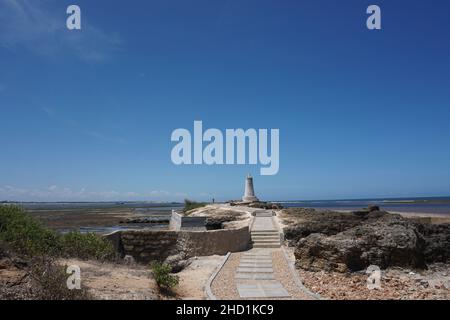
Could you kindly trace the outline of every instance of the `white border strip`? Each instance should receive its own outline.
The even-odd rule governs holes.
[[[211,285],[214,280],[223,267],[224,265],[227,261],[231,253],[229,251],[221,263],[216,269],[214,273],[209,278],[205,287],[205,294],[208,300],[217,300],[217,298],[212,292]]]
[[[316,300],[324,300],[324,298],[319,295],[320,294],[314,293],[304,286],[297,272],[293,263],[291,263],[288,257],[286,250],[284,246],[281,246],[283,253],[283,254],[288,265],[295,282],[300,289],[302,291],[307,295],[311,297]]]

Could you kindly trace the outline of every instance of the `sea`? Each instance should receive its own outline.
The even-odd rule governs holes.
[[[312,208],[326,210],[331,210],[352,211],[367,207],[370,205],[377,205],[382,209],[389,212],[412,213],[418,213],[438,215],[450,215],[450,197],[422,197],[418,198],[381,198],[359,199],[322,200],[307,200],[273,201],[282,205],[287,208],[292,207],[299,207]]]
[[[167,222],[172,210],[182,210],[185,204],[175,202],[167,203],[145,202],[138,201],[134,202],[22,202],[18,204],[31,213],[67,211],[68,213],[86,210],[104,212],[113,211],[119,209],[129,209],[135,212],[140,216],[145,216],[147,220],[152,220],[152,223],[136,225],[129,225],[123,224],[115,226],[101,227],[81,227],[78,231],[83,232],[108,233],[114,231],[120,230],[141,228],[164,229],[168,227]],[[285,208],[297,207],[312,208],[320,210],[352,211],[368,207],[370,205],[378,205],[383,210],[391,212],[408,213],[417,213],[435,215],[450,216],[450,197],[422,197],[418,198],[379,198],[357,199],[321,200],[278,200],[270,202],[281,204]],[[71,230],[60,230],[62,232]]]

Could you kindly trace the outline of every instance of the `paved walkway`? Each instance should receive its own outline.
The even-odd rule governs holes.
[[[271,249],[255,249],[244,253],[241,257],[239,266],[236,270],[235,277],[235,282],[240,298],[272,298],[291,297],[287,291],[279,281],[275,279],[274,275]]]
[[[272,248],[280,247],[280,236],[273,219],[271,211],[255,212],[255,218],[251,229],[252,239],[254,243],[254,248],[242,254],[239,264],[235,274],[235,282],[240,298],[288,298],[290,295],[280,282],[274,278]]]
[[[228,299],[298,299],[305,300],[321,298],[304,287],[292,263],[287,256],[285,250],[281,248],[282,242],[277,224],[271,210],[264,210],[259,209],[250,211],[255,217],[250,231],[253,244],[253,248],[248,251],[228,254],[226,261],[212,278],[208,286],[211,298]]]

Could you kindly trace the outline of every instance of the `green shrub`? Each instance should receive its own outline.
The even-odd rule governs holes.
[[[4,205],[0,205],[0,240],[8,244],[12,249],[21,254],[30,256],[46,254],[47,255],[51,255],[58,254],[61,248],[59,247],[58,235],[54,232],[44,227],[36,220],[31,217],[22,209],[16,206]]]
[[[111,243],[98,235],[92,233],[82,234],[78,232],[71,232],[61,235],[43,226],[34,218],[29,215],[21,208],[15,206],[5,205],[0,205],[0,242],[3,242],[9,246],[17,253],[32,257],[42,255],[55,257],[60,256],[87,259],[112,260],[115,256],[114,248]]]
[[[179,281],[179,277],[175,275],[170,275],[171,269],[170,265],[156,261],[151,264],[151,270],[154,278],[157,284],[160,289],[171,289],[177,285],[178,285]]]
[[[112,260],[115,256],[115,252],[113,247],[111,243],[100,236],[93,233],[87,233],[83,234],[77,231],[71,232],[62,235],[60,239],[62,247],[62,255],[69,257],[77,257],[83,259],[87,259],[92,258],[100,260]]]
[[[206,203],[201,202],[197,202],[189,200],[190,199],[185,199],[185,206],[183,210],[185,212],[187,212],[194,209],[206,206]]]

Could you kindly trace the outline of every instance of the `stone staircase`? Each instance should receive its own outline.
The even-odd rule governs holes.
[[[279,231],[275,226],[273,220],[272,211],[260,211],[255,213],[255,220],[253,226],[251,230],[251,237],[253,245],[253,248],[278,248],[281,246],[280,235]]]
[[[278,231],[276,230],[259,230],[257,231],[251,231],[251,237],[253,245],[253,248],[278,248],[281,246],[280,239],[280,235]]]

